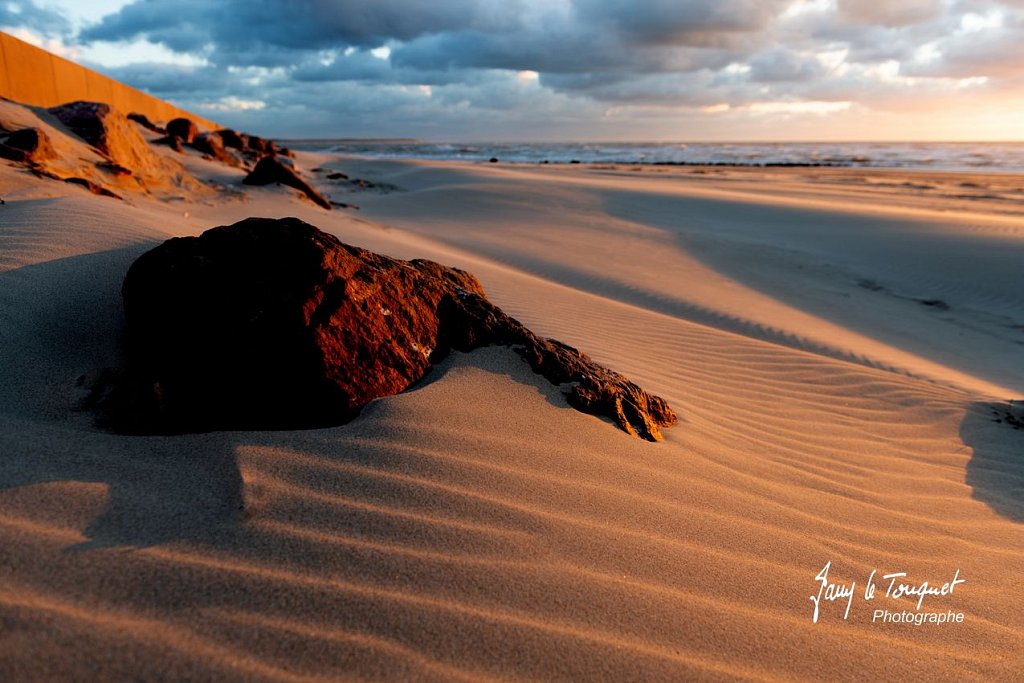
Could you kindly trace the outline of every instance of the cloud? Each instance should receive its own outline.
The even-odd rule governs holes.
[[[1024,36],[1024,0],[552,0],[375,0],[136,0],[86,26],[68,43],[85,45],[149,42],[188,58],[189,65],[146,62],[104,69],[112,76],[225,122],[273,133],[322,126],[322,134],[429,134],[463,137],[473,131],[589,130],[602,131],[630,120],[736,120],[773,113],[855,116],[873,108],[921,111],[931,105],[948,107],[958,93],[1019,93],[1024,63],[1014,57]],[[29,30],[69,31],[67,22],[32,0],[0,1],[0,19]]]
[[[936,19],[943,15],[943,4],[941,0],[836,0],[840,19],[849,23],[887,26],[891,27],[908,25]]]
[[[68,19],[55,10],[38,5],[34,0],[5,0],[0,2],[0,28],[19,28],[26,29],[44,36],[53,36],[67,34],[71,28]]]

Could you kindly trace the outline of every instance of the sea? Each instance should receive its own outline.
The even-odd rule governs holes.
[[[555,163],[749,166],[754,167],[783,166],[830,166],[834,167],[924,169],[950,171],[1024,172],[1024,142],[940,142],[720,143],[443,143],[412,140],[304,140],[284,142],[298,148],[371,158],[399,158],[485,162],[493,159],[514,163]]]

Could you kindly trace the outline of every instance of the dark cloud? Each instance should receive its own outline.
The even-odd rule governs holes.
[[[760,33],[770,26],[780,10],[791,4],[791,0],[691,0],[683,2],[676,0],[649,0],[643,3],[632,0],[573,0],[574,16],[587,26],[627,36],[630,43],[651,44],[685,44],[693,46],[718,46],[734,44],[738,34]]]
[[[835,102],[867,107],[946,100],[958,93],[1020,88],[1024,63],[1015,56],[1024,37],[1024,0],[837,0],[831,4],[806,0],[440,0],[138,0],[82,29],[76,40],[89,45],[144,39],[190,57],[196,66],[145,63],[104,69],[112,76],[229,124],[280,134],[314,130],[380,135],[448,130],[447,136],[464,137],[472,130],[532,130],[576,124],[597,131],[620,111],[659,112],[656,116],[698,116],[702,108],[734,113],[765,103]],[[0,22],[51,34],[69,25],[32,0],[0,1]]]
[[[70,29],[70,22],[57,11],[39,5],[33,0],[2,0],[0,4],[0,27],[19,28],[25,28],[46,36],[67,34]]]
[[[83,41],[112,41],[144,38],[177,51],[222,50],[228,55],[266,46],[300,51],[340,46],[376,47],[390,40],[403,41],[438,32],[457,30],[477,30],[500,32],[516,25],[520,7],[518,0],[447,0],[438,3],[408,2],[401,0],[215,0],[178,0],[172,3],[137,0],[82,32]]]

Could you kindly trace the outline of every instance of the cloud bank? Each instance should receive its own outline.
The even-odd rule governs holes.
[[[90,49],[100,45],[151,44],[191,59],[187,65],[155,61],[96,67],[121,80],[231,125],[282,136],[405,135],[440,138],[677,138],[765,136],[784,120],[819,138],[829,122],[851,130],[885,121],[912,130],[913,117],[927,116],[931,126],[952,126],[979,105],[1021,101],[1024,63],[1017,55],[1024,36],[1024,0],[526,0],[447,0],[435,4],[408,0],[174,0],[136,0],[70,34],[58,14],[30,0],[0,3],[0,26],[19,27]]]

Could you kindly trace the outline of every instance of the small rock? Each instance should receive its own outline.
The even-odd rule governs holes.
[[[0,145],[0,157],[23,163],[37,164],[57,157],[56,153],[44,130],[37,128],[25,128],[10,134]]]
[[[265,185],[273,183],[280,183],[295,188],[302,192],[315,203],[326,209],[331,211],[331,204],[291,168],[286,165],[278,158],[267,156],[261,159],[251,173],[246,176],[242,182],[249,185]]]
[[[173,136],[180,138],[186,144],[191,144],[199,132],[198,128],[194,122],[184,117],[171,120],[166,126],[167,134]]]
[[[170,147],[175,151],[179,153],[184,153],[184,147],[182,138],[174,135],[169,135],[153,141],[154,144],[166,145]]]
[[[110,197],[118,199],[123,199],[120,196],[108,189],[88,179],[77,177],[67,177],[62,180],[67,183],[79,185],[84,187],[92,193],[97,195]]]
[[[127,119],[134,121],[145,128],[155,133],[162,135],[166,135],[166,129],[155,124],[144,114],[132,112],[127,115]]]
[[[242,162],[228,151],[224,147],[222,136],[217,133],[203,133],[196,136],[191,144],[193,148],[208,156],[212,159],[225,164],[236,167],[240,166]]]
[[[242,151],[248,148],[249,142],[249,136],[231,129],[221,129],[216,132],[221,138],[224,147]]]

